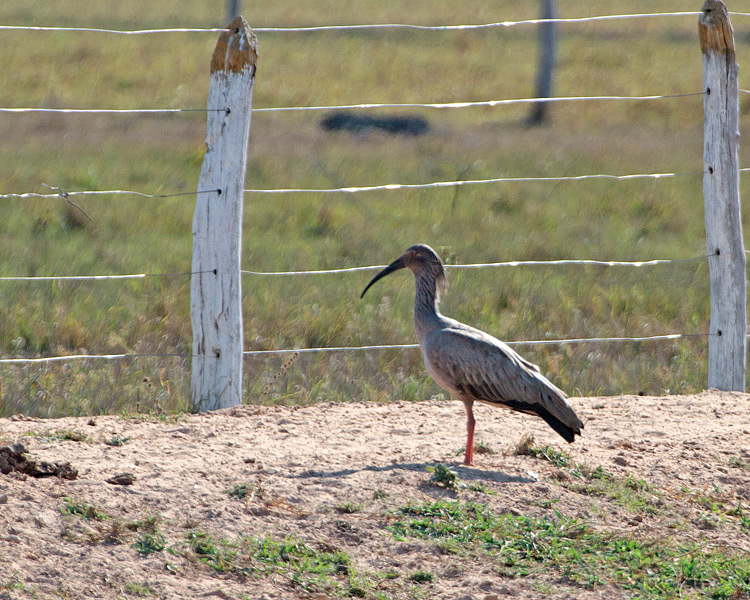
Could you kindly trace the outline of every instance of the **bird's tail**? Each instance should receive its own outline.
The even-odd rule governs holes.
[[[542,405],[546,408],[538,413],[541,418],[555,431],[569,443],[573,442],[576,435],[580,435],[584,426],[583,423],[568,403],[563,393],[553,386],[554,390],[559,392],[559,394],[542,394]]]
[[[580,435],[583,427],[582,423],[579,427],[572,427],[564,423],[559,419],[549,413],[546,412],[539,415],[549,426],[569,443],[573,442],[576,434]]]

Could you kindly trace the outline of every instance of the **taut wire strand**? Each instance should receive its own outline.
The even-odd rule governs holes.
[[[666,334],[657,336],[635,337],[613,337],[536,340],[504,342],[510,346],[563,344],[609,342],[643,342],[696,337],[707,337],[714,334]],[[393,345],[376,345],[349,347],[330,347],[266,350],[244,351],[243,355],[248,356],[274,354],[307,353],[350,351],[401,349],[414,349],[419,348],[419,344],[395,344]]]
[[[447,269],[463,269],[501,267],[535,266],[584,265],[607,266],[623,266],[638,267],[697,261],[707,259],[717,254],[677,259],[654,259],[642,261],[619,261],[584,259],[564,259],[543,261],[539,260],[522,260],[487,263],[457,264],[458,265],[449,264],[443,265]],[[381,270],[387,265],[372,265],[368,266],[314,270],[282,271],[275,272],[263,271],[242,270],[241,273],[246,275],[267,276],[283,276],[351,273],[355,272]]]
[[[424,25],[399,23],[353,24],[289,27],[255,27],[251,29],[256,33],[265,33],[280,32],[285,33],[348,30],[385,29],[407,29],[427,31],[453,31],[482,29],[551,23],[569,24],[615,20],[663,17],[699,16],[702,12],[685,11],[681,12],[641,13],[546,19],[529,19],[478,24],[432,25]],[[131,35],[175,33],[217,33],[226,31],[226,28],[172,28],[129,30],[119,30],[102,28],[0,25],[0,30],[19,31],[63,32],[83,32]],[[730,12],[730,16],[748,16],[750,13]]]

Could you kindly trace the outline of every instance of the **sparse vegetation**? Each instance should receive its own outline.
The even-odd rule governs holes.
[[[535,442],[533,436],[524,436],[515,450],[515,454],[531,456],[549,462],[563,470],[571,476],[570,481],[561,481],[560,484],[576,492],[594,496],[601,496],[619,503],[629,511],[653,515],[662,504],[659,491],[654,490],[641,478],[636,479],[629,474],[624,477],[614,475],[600,466],[593,468],[585,464],[573,461],[569,453],[547,446],[540,447]]]
[[[141,533],[133,544],[133,548],[142,556],[145,556],[163,551],[166,547],[166,540],[163,534],[157,531]]]
[[[132,582],[125,584],[125,591],[129,594],[141,597],[145,597],[153,595],[157,595],[157,593],[152,587],[147,584],[144,584]]]
[[[58,431],[46,434],[43,436],[52,441],[64,441],[87,442],[92,440],[86,435],[80,432],[72,430],[58,430]]]
[[[433,484],[442,486],[448,489],[466,489],[466,484],[460,480],[456,471],[452,469],[448,466],[442,463],[437,463],[436,465],[426,467],[426,470],[432,474],[429,480]]]
[[[110,446],[117,447],[122,446],[131,439],[128,437],[123,437],[116,435],[108,439],[104,440],[104,444]]]
[[[484,484],[478,483],[468,483],[460,479],[456,471],[447,465],[438,462],[436,465],[426,467],[426,470],[432,474],[429,480],[431,484],[444,487],[447,489],[456,491],[463,490],[467,490],[490,494],[492,493]]]
[[[101,521],[107,519],[107,516],[99,511],[95,506],[74,498],[68,497],[64,497],[59,508],[61,513],[71,515],[79,516],[86,520],[94,520]]]
[[[364,506],[363,504],[350,501],[345,502],[335,506],[336,511],[342,514],[351,514],[359,512],[363,510]]]
[[[333,592],[338,596],[365,597],[367,588],[372,587],[367,578],[357,576],[350,559],[344,552],[331,548],[326,544],[308,544],[293,536],[278,541],[268,536],[263,537],[241,536],[231,540],[216,537],[206,532],[193,531],[188,533],[186,539],[187,545],[186,556],[191,556],[215,571],[223,573],[252,573],[258,576],[268,576],[276,574],[284,574],[303,592]]]
[[[612,584],[643,597],[664,599],[683,598],[686,590],[703,598],[737,598],[750,593],[750,557],[740,552],[694,544],[678,544],[663,540],[643,541],[620,534],[589,529],[584,521],[565,517],[559,513],[549,519],[491,513],[483,504],[441,501],[408,505],[400,509],[401,519],[388,527],[396,539],[414,537],[443,542],[449,540],[462,551],[492,558],[502,573],[512,577],[533,577],[546,581],[550,570],[571,583],[586,588]]]
[[[238,484],[227,490],[227,494],[232,498],[237,499],[244,499],[248,497],[253,495],[256,489],[253,484],[245,483],[241,483],[243,484]]]
[[[495,454],[495,450],[487,443],[481,440],[474,444],[474,453],[481,455],[491,455]],[[463,455],[465,453],[466,447],[464,446],[455,451],[454,455],[457,456]]]
[[[561,468],[568,467],[571,463],[571,458],[569,453],[553,448],[548,445],[541,447],[537,445],[532,435],[526,434],[521,439],[514,450],[514,454],[519,455],[526,455],[545,460]]]
[[[423,571],[419,570],[414,572],[409,575],[409,579],[414,582],[418,584],[422,584],[431,583],[435,581],[435,576],[433,572]]]

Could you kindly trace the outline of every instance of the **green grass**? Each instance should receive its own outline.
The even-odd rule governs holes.
[[[571,480],[560,482],[563,486],[577,493],[604,498],[614,501],[632,512],[644,514],[655,514],[664,503],[661,499],[662,492],[651,488],[646,481],[628,474],[622,477],[605,470],[602,466],[592,467],[587,464],[573,461],[569,453],[552,447],[548,445],[540,446],[535,443],[533,436],[525,436],[515,449],[515,454],[526,455],[549,462],[570,475]]]
[[[367,590],[373,585],[368,578],[357,575],[350,557],[342,551],[330,548],[326,543],[309,544],[294,536],[281,540],[266,536],[262,537],[241,535],[233,539],[220,538],[206,532],[196,530],[188,533],[185,539],[187,547],[182,554],[193,558],[217,573],[247,574],[256,577],[283,576],[298,589],[308,593],[332,593],[339,597],[365,597]],[[178,547],[171,547],[172,553],[179,553]]]
[[[352,514],[360,512],[364,509],[364,505],[361,503],[351,501],[347,501],[339,504],[334,507],[337,512],[341,514]]]
[[[256,488],[253,484],[245,483],[241,483],[243,484],[238,484],[225,491],[231,498],[238,499],[244,499],[248,496],[254,494]]]
[[[144,584],[131,582],[124,585],[125,589],[127,593],[133,595],[141,597],[145,597],[153,595],[157,595],[157,593],[152,587],[145,583]]]
[[[69,515],[75,515],[87,520],[92,520],[101,521],[108,518],[105,514],[101,513],[95,506],[74,498],[64,497],[60,506],[59,509],[61,513]]]
[[[163,551],[166,547],[166,540],[163,534],[157,531],[151,533],[147,532],[141,533],[135,541],[132,546],[141,556],[146,556]]]
[[[414,242],[429,243],[454,263],[567,258],[644,259],[705,255],[703,205],[699,175],[650,181],[533,182],[361,194],[246,195],[242,266],[254,270],[318,269],[387,263]],[[318,127],[320,113],[254,115],[246,184],[252,188],[317,187],[489,177],[701,171],[701,98],[682,98],[647,102],[592,102],[554,105],[550,125],[530,130],[523,126],[528,106],[422,112],[433,124],[433,134],[415,139],[327,134]],[[487,30],[433,33],[392,30],[317,34],[262,34],[254,103],[256,107],[372,102],[451,101],[532,96],[537,32],[530,26]],[[443,312],[508,340],[707,332],[709,321],[707,264],[700,261],[637,269],[571,266],[452,270]],[[205,117],[193,113],[167,117],[40,115],[0,115],[0,193],[46,191],[42,183],[69,189],[127,189],[163,193],[195,190],[204,149]],[[0,92],[1,106],[140,107],[204,107],[214,35],[106,36],[99,34],[1,32],[0,58],[7,74]],[[34,356],[73,353],[190,353],[189,279],[183,276],[122,282],[1,282],[0,356]],[[74,227],[62,200],[2,201],[1,275],[39,275],[189,272],[193,197],[158,200],[113,196],[78,199],[95,223]],[[413,342],[411,311],[413,285],[407,273],[382,283],[364,300],[357,299],[370,274],[243,278],[244,333],[247,350]],[[557,95],[688,93],[701,89],[701,63],[694,16],[561,26]],[[189,359],[176,357],[0,367],[0,417],[23,412],[34,416],[189,411]],[[307,404],[322,401],[422,399],[441,392],[425,373],[418,351],[397,350],[299,356],[286,370],[281,356],[247,358],[243,386],[247,403]],[[594,394],[693,392],[706,386],[706,341],[701,337],[645,343],[529,347],[522,351],[566,391]],[[537,3],[416,1],[406,12],[402,3],[276,2],[261,0],[246,8],[253,25],[376,22],[463,23],[536,17]],[[0,7],[0,23],[135,28],[218,25],[223,19],[223,3],[101,2],[94,7],[79,0],[39,3],[5,0]],[[561,17],[623,12],[615,0],[560,6]],[[636,0],[627,6],[632,12],[685,10],[683,2]],[[750,54],[744,30],[736,24],[738,61],[747,64]],[[750,105],[743,96],[743,128]],[[742,145],[741,163],[750,150]]]
[[[750,593],[750,559],[745,554],[707,545],[674,543],[667,540],[642,540],[619,533],[592,530],[585,522],[556,513],[554,518],[546,519],[492,513],[484,504],[441,501],[408,505],[398,511],[399,519],[388,528],[396,539],[419,538],[433,540],[457,553],[491,559],[501,573],[513,577],[529,577],[545,582],[555,577],[571,586],[590,588],[612,585],[643,598],[664,599],[692,597],[703,598],[737,598]]]

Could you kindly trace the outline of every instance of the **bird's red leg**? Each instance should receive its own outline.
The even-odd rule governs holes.
[[[472,408],[473,404],[473,400],[463,400],[466,409],[467,417],[467,438],[464,465],[473,466],[474,435],[475,429],[475,420]]]

